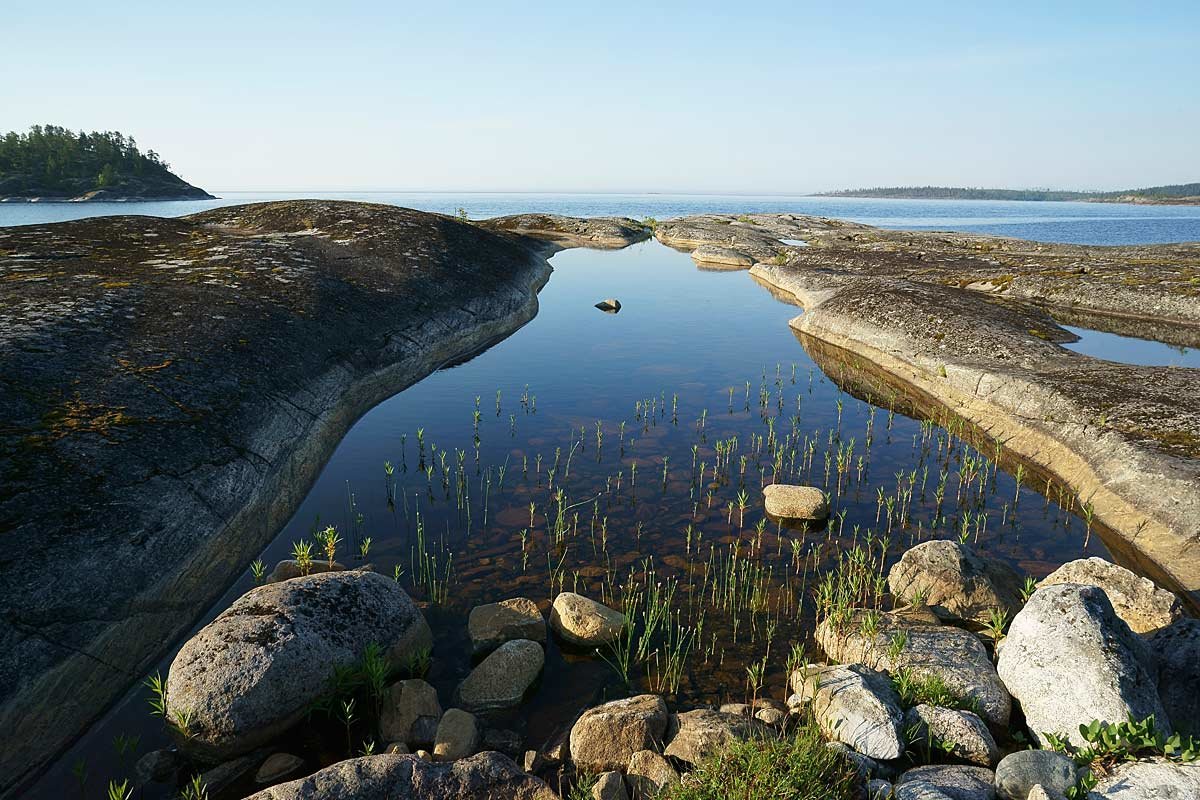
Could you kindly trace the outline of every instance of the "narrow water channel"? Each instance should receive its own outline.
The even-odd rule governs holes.
[[[919,539],[958,537],[1039,577],[1070,558],[1107,553],[1100,540],[1053,489],[1022,487],[996,465],[992,446],[970,447],[940,427],[891,413],[884,397],[870,404],[843,393],[815,366],[786,323],[799,312],[740,271],[704,271],[683,255],[652,241],[614,252],[571,250],[558,254],[536,318],[514,335],[464,363],[445,368],[376,407],[351,428],[291,521],[261,556],[268,568],[319,529],[334,524],[344,540],[338,559],[352,566],[364,562],[355,555],[369,536],[366,562],[400,582],[425,608],[436,637],[430,676],[446,709],[471,666],[465,616],[474,605],[522,595],[545,605],[562,587],[598,598],[620,597],[632,574],[672,592],[672,613],[690,643],[673,677],[664,651],[632,666],[628,688],[610,665],[595,655],[563,652],[551,640],[542,681],[518,712],[496,722],[519,732],[528,748],[538,746],[582,707],[632,689],[665,692],[681,705],[744,700],[748,665],[765,660],[764,692],[782,699],[786,652],[811,634],[815,577],[856,544],[886,550],[889,562]],[[158,721],[149,715],[143,689],[134,690],[43,778],[33,797],[74,795],[73,764],[88,764],[90,793],[128,772],[137,755],[168,744]],[[763,517],[760,486],[771,481],[818,484],[831,494],[835,519],[818,530],[789,529]],[[209,619],[254,584],[248,570],[211,612]],[[117,736],[138,737],[136,753],[118,759],[114,744]],[[613,296],[623,303],[619,314],[602,313],[592,305]]]

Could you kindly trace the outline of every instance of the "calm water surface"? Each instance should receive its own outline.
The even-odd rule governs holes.
[[[1067,349],[1099,359],[1139,365],[1170,366],[1200,368],[1200,349],[1175,346],[1151,340],[1069,326],[1062,326],[1081,338],[1077,342],[1064,344]]]
[[[633,690],[663,691],[681,705],[746,699],[747,665],[766,659],[763,692],[782,698],[787,650],[793,643],[810,644],[815,578],[857,543],[894,559],[907,547],[930,536],[963,538],[1039,577],[1066,560],[1107,550],[1055,487],[1017,486],[1011,475],[994,467],[994,445],[968,446],[941,428],[890,412],[887,397],[868,403],[844,393],[817,368],[786,324],[797,312],[740,271],[703,271],[686,255],[649,241],[618,252],[572,250],[558,254],[535,320],[468,362],[444,369],[374,408],[351,428],[291,521],[261,556],[269,567],[320,528],[334,524],[344,539],[338,558],[360,564],[354,553],[370,537],[368,560],[425,604],[436,640],[430,677],[447,709],[470,664],[465,615],[473,605],[523,594],[544,605],[562,588],[605,599],[626,597],[634,584],[673,592],[673,635],[687,640],[677,683],[662,640],[630,670],[630,688],[600,657],[563,651],[551,640],[541,683],[517,713],[498,720],[535,748],[585,705]],[[33,796],[56,797],[75,790],[70,767],[81,759],[90,766],[89,793],[131,770],[115,753],[115,736],[137,735],[139,754],[167,744],[140,688],[133,691],[47,775]],[[814,483],[831,493],[834,521],[816,530],[782,528],[761,513],[761,486],[770,481]],[[338,757],[326,735],[289,742],[316,766]],[[208,617],[254,585],[248,569]],[[622,300],[621,313],[608,315],[591,307],[605,296]]]

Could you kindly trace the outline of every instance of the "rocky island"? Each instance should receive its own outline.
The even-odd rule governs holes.
[[[204,786],[211,796],[302,797],[697,799],[717,786],[743,797],[765,796],[764,775],[787,786],[820,784],[832,799],[1148,798],[1165,785],[1200,794],[1196,757],[1200,584],[1200,384],[1193,369],[1112,364],[1065,350],[1067,317],[1110,331],[1137,324],[1164,341],[1200,345],[1200,244],[1086,248],[953,233],[914,233],[789,214],[691,216],[659,222],[528,214],[477,223],[388,206],[344,202],[296,201],[224,208],[174,220],[126,216],[1,230],[0,387],[0,526],[19,543],[0,562],[8,602],[0,624],[0,773],[11,796],[185,633],[288,519],[345,431],[365,410],[438,368],[508,335],[534,316],[551,254],[564,247],[620,248],[652,236],[708,269],[746,269],[768,289],[804,307],[791,326],[825,374],[851,393],[957,429],[1067,488],[1119,561],[1074,559],[1039,581],[954,539],[934,538],[907,548],[896,564],[862,544],[815,591],[817,660],[793,648],[783,693],[707,708],[681,707],[669,691],[635,693],[583,709],[550,741],[530,748],[492,715],[519,708],[543,674],[551,642],[580,659],[619,658],[645,630],[630,608],[550,582],[550,596],[508,596],[474,608],[459,635],[473,662],[451,696],[439,696],[430,677],[430,610],[373,569],[302,557],[281,563],[185,643],[153,693],[174,745],[141,757],[138,780]],[[831,514],[823,491],[768,483],[751,502],[820,536]],[[293,753],[314,715],[346,730],[336,756]],[[369,748],[349,740],[356,706],[374,729]]]
[[[0,202],[108,202],[150,200],[198,200],[215,199],[209,193],[188,183],[174,174],[154,151],[141,152],[134,139],[117,132],[74,132],[58,126],[35,126],[27,133],[10,132],[0,138]]]

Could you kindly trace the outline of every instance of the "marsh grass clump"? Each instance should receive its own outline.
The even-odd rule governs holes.
[[[729,798],[772,798],[776,800],[853,800],[860,795],[862,781],[854,764],[843,754],[829,747],[815,723],[808,719],[795,732],[780,739],[752,739],[736,742],[720,752],[701,761],[685,782],[669,789],[659,796],[659,800],[725,800]]]

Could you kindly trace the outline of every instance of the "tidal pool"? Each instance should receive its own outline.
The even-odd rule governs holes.
[[[1062,326],[1079,337],[1077,341],[1064,344],[1065,348],[1081,354],[1105,360],[1137,365],[1154,366],[1168,366],[1200,368],[1200,349],[1177,346],[1140,338],[1070,326]]]
[[[627,684],[609,654],[567,652],[550,639],[543,677],[525,704],[495,723],[519,732],[527,749],[540,746],[586,706],[631,691],[662,691],[678,706],[745,700],[753,692],[782,699],[789,653],[794,643],[813,653],[814,588],[821,575],[860,547],[891,563],[908,547],[930,537],[961,539],[1038,577],[1071,558],[1108,553],[1063,489],[1026,476],[1024,487],[996,463],[1003,450],[991,441],[964,442],[962,430],[895,414],[892,397],[857,398],[841,390],[818,368],[786,323],[800,311],[740,272],[700,270],[688,256],[650,241],[617,252],[570,250],[558,254],[536,318],[517,333],[463,363],[448,366],[369,411],[346,435],[292,519],[260,556],[267,568],[332,524],[342,539],[337,558],[351,567],[368,562],[423,602],[436,639],[428,679],[438,688],[444,708],[452,707],[454,689],[472,667],[465,619],[472,606],[520,595],[544,606],[563,588],[616,604],[649,596],[669,607],[668,617],[641,656],[631,656]],[[129,773],[137,755],[168,744],[139,686],[47,774],[32,796],[60,796],[77,791],[72,765],[87,764],[89,793]],[[760,488],[767,482],[804,482],[827,490],[834,510],[831,522],[808,531],[764,518]],[[316,765],[339,757],[337,733],[309,732],[286,744]],[[255,584],[249,566],[207,619]],[[612,296],[622,301],[620,313],[602,314],[592,304]],[[119,758],[120,743],[138,736],[136,751]],[[355,741],[371,737],[365,725],[353,733]]]

